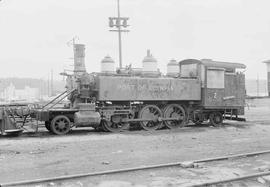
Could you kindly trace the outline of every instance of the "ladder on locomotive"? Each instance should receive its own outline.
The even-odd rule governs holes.
[[[232,120],[233,116],[233,109],[229,109],[225,108],[223,116],[223,120],[224,119],[229,119]],[[229,115],[229,117],[227,118],[227,115]]]
[[[71,89],[73,90],[67,90],[62,93],[46,104],[41,108],[43,110],[50,109],[54,107],[54,106],[58,104],[62,101],[68,96],[73,93],[76,89]]]

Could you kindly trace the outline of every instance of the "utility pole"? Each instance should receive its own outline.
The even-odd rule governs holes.
[[[129,32],[129,30],[123,29],[121,28],[123,27],[125,28],[129,26],[128,24],[127,26],[127,20],[130,18],[126,17],[121,17],[120,14],[120,4],[119,0],[117,0],[117,17],[109,17],[109,27],[114,28],[112,27],[116,27],[116,30],[109,30],[113,32],[118,32],[118,36],[119,50],[119,67],[121,70],[122,66],[122,38],[121,33],[124,32]]]
[[[121,33],[121,29],[119,24],[118,28],[118,32],[119,44],[119,66],[121,70],[122,67],[122,44]],[[118,20],[120,20],[120,5],[119,0],[117,0],[117,4],[118,16]]]
[[[53,69],[51,69],[51,96],[55,95],[54,94],[53,80]]]
[[[40,83],[39,87],[40,85],[39,90],[39,98],[41,101],[42,97],[43,85],[43,83],[42,78],[40,78]]]
[[[48,91],[48,97],[50,97],[50,74],[48,72],[48,78],[47,83],[48,83],[47,87]]]
[[[257,73],[257,98],[259,95],[259,75]]]

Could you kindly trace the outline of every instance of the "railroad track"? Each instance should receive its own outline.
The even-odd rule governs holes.
[[[44,178],[32,180],[29,180],[14,182],[0,184],[0,187],[19,186],[25,186],[46,183],[60,181],[70,180],[74,180],[80,178],[100,176],[107,175],[119,174],[123,173],[139,171],[155,169],[162,168],[178,166],[183,166],[187,163],[204,163],[218,161],[226,160],[230,159],[241,158],[257,156],[257,155],[270,154],[270,150],[264,150],[266,151],[253,152],[241,154],[237,154],[226,156],[216,157],[190,161],[178,162],[169,163],[154,165],[150,165],[146,166],[129,168],[114,170],[109,170],[105,171],[88,173],[84,173],[72,175],[68,175],[49,178]],[[270,175],[270,171],[265,171],[267,172],[260,172],[242,176],[220,180],[213,181],[197,184],[193,184],[188,187],[199,187],[215,185],[219,184],[232,182],[237,181],[259,177],[263,176]]]

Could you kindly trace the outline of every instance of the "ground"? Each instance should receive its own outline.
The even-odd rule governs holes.
[[[91,129],[75,129],[70,134],[63,136],[53,136],[43,129],[38,134],[26,133],[19,137],[0,137],[0,183],[5,183],[17,181],[58,176],[63,175],[95,172],[114,169],[126,168],[180,161],[186,161],[233,154],[266,150],[270,150],[270,99],[247,100],[246,114],[247,122],[238,122],[226,121],[223,127],[215,128],[208,125],[194,126],[189,126],[175,131],[167,130],[161,130],[153,132],[141,131],[132,131],[115,134],[100,132],[96,132]],[[227,163],[218,163],[201,167],[196,169],[184,170],[177,168],[159,171],[148,171],[141,173],[130,173],[125,175],[110,177],[96,178],[90,182],[86,178],[71,184],[79,186],[83,184],[105,186],[116,181],[118,187],[122,183],[126,186],[133,184],[138,185],[159,186],[189,183],[203,176],[214,179],[239,175],[244,174],[264,168],[270,168],[270,154],[263,156],[257,157],[253,160],[237,162],[237,165],[233,165],[234,161]],[[179,179],[180,173],[187,177]]]

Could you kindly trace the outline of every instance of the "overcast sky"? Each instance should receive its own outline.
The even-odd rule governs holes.
[[[211,58],[215,60],[237,62],[247,64],[246,78],[257,78],[257,74],[262,79],[266,79],[266,68],[262,61],[270,59],[270,0],[121,0],[121,15],[130,17],[129,23],[131,32],[123,34],[123,64],[133,63],[133,67],[141,67],[142,60],[149,48],[157,60],[161,71],[165,72],[168,61],[173,58],[180,60],[188,58],[200,59],[205,58]],[[116,0],[1,0],[0,5],[0,60],[1,64],[0,77],[23,77],[46,78],[52,68],[56,77],[61,78],[58,74],[64,69],[72,69],[72,48],[67,46],[67,42],[74,36],[79,36],[79,43],[86,43],[86,64],[88,72],[99,71],[100,67],[100,62],[104,56],[109,55],[118,63],[118,52],[117,33],[109,32],[108,17],[116,16]]]

